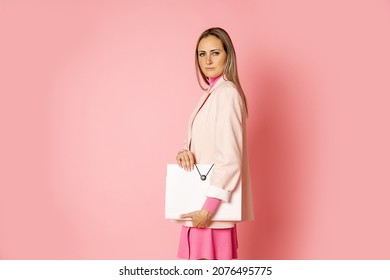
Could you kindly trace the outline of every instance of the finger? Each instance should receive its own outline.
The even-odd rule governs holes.
[[[195,220],[195,222],[193,219],[193,226],[200,228],[204,228],[208,227],[209,224],[205,221],[201,220],[197,220],[199,221]]]
[[[204,226],[204,222],[205,222],[203,218],[200,216],[197,217],[197,218],[193,220],[193,224],[196,224],[196,227],[201,228],[205,227]]]
[[[186,152],[187,151],[180,151],[177,155],[176,160],[177,158],[178,165],[182,168],[186,168],[185,160]]]
[[[176,157],[177,164],[182,168],[181,160],[180,155],[180,153],[178,153],[178,155]]]
[[[211,221],[209,220],[205,221],[204,222],[202,225],[204,228],[209,227],[211,223]]]
[[[199,220],[198,227],[203,228],[209,227],[208,226],[212,223],[211,222],[212,213],[202,209],[202,210],[199,211]]]
[[[196,227],[203,228],[204,228],[208,227],[210,223],[207,221],[202,220],[198,222]]]
[[[193,227],[200,228],[201,228],[200,224],[201,223],[197,222],[192,221]]]
[[[189,156],[187,152],[183,152],[182,157],[182,163],[185,169],[185,170],[189,170],[190,166],[190,160]]]
[[[192,218],[192,223],[193,227],[199,227],[200,223],[201,225],[201,220],[200,220],[198,215],[194,216]]]
[[[195,161],[194,154],[190,151],[186,151],[186,158],[188,161],[186,162],[188,170],[192,170],[194,169],[194,165]]]
[[[195,160],[194,156],[192,152],[189,152],[188,154],[190,162],[190,166],[189,166],[192,171],[194,167]]]

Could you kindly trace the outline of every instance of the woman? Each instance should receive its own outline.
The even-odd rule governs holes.
[[[195,60],[198,81],[204,92],[189,121],[187,138],[183,148],[176,156],[178,165],[188,171],[193,170],[196,163],[214,164],[210,179],[210,186],[206,195],[205,202],[201,209],[190,213],[183,213],[180,218],[191,218],[183,223],[178,253],[178,258],[191,259],[232,259],[237,258],[237,239],[235,222],[231,221],[221,222],[213,222],[212,218],[221,203],[229,203],[229,197],[239,183],[242,183],[242,221],[253,220],[252,197],[246,139],[246,126],[247,108],[246,99],[238,78],[235,51],[231,40],[227,32],[220,28],[210,28],[202,33],[197,42],[195,53]],[[201,84],[202,79],[209,87],[204,89]]]

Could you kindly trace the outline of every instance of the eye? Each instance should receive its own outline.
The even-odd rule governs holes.
[[[206,53],[202,52],[198,54],[200,58],[201,57],[205,56],[205,54]]]
[[[215,51],[217,52],[212,52],[213,57],[214,56],[217,56],[221,53],[219,52]]]

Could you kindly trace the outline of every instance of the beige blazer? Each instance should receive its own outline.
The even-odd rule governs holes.
[[[210,185],[206,195],[212,197],[221,199],[223,203],[228,203],[231,194],[239,183],[242,182],[242,221],[253,220],[253,207],[246,134],[246,113],[243,101],[236,88],[233,83],[222,78],[220,78],[211,90],[209,90],[202,95],[198,104],[189,119],[187,137],[183,149],[192,151],[194,153],[196,162],[200,164],[204,163],[207,164],[214,163],[213,171],[210,178]],[[233,227],[236,222],[213,222],[210,227],[213,228],[226,228]],[[187,226],[192,226],[191,221],[187,221],[183,224]]]

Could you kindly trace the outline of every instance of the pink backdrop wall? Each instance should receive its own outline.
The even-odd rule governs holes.
[[[229,32],[236,46],[241,80],[249,101],[249,144],[255,203],[256,221],[239,226],[239,253],[241,259],[389,259],[390,133],[390,78],[390,3],[386,1],[311,0],[235,1],[43,1],[1,0],[0,8],[0,259],[175,259],[179,232],[178,226],[163,219],[165,164],[173,161],[185,136],[187,120],[200,95],[193,68],[194,43],[201,32],[210,26],[221,26]]]

